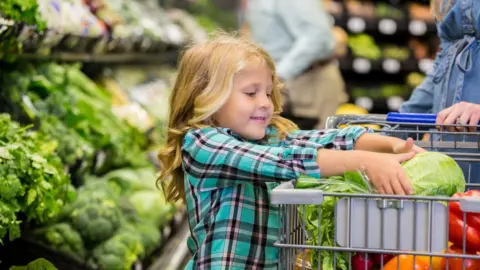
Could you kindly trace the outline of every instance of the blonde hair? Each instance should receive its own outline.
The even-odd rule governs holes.
[[[448,12],[452,6],[455,2],[455,0],[431,0],[430,3],[431,12],[434,17],[437,21],[441,21]]]
[[[277,129],[279,138],[284,138],[287,133],[297,128],[292,122],[280,116],[282,109],[282,97],[281,93],[282,85],[276,76],[274,63],[265,50],[244,38],[232,34],[216,33],[212,39],[189,47],[183,54],[180,61],[178,75],[169,102],[169,117],[166,144],[160,151],[158,155],[161,166],[157,187],[160,182],[168,202],[175,202],[181,200],[185,201],[184,180],[184,173],[181,167],[182,163],[181,148],[184,135],[191,129],[215,126],[212,117],[227,101],[232,91],[233,77],[253,61],[262,63],[269,67],[273,75],[273,84],[272,99],[274,110],[271,125]]]

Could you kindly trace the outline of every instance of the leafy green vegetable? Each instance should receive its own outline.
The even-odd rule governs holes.
[[[40,122],[40,127],[47,136],[55,140],[59,146],[59,153],[69,166],[74,159],[92,159],[92,148],[97,150],[94,167],[95,174],[101,175],[118,168],[131,167],[135,168],[148,166],[149,164],[145,151],[149,145],[144,134],[124,120],[117,117],[112,110],[112,97],[81,72],[80,67],[75,65],[61,65],[53,63],[45,64],[21,64],[13,65],[11,69],[16,71],[2,73],[1,79],[2,89],[7,99],[0,97],[0,103],[4,102],[13,108],[7,110],[18,120],[27,123]],[[68,147],[74,140],[78,142]],[[66,136],[60,138],[59,133]]]
[[[72,228],[69,224],[65,223],[60,223],[44,228],[38,229],[33,232],[35,237],[42,242],[57,250],[63,251],[68,254],[74,258],[76,258],[80,261],[84,260],[86,256],[86,251],[84,247],[83,241],[79,233]]]
[[[464,175],[462,170],[455,160],[445,154],[437,152],[425,152],[417,154],[414,158],[403,163],[402,166],[410,180],[415,195],[424,196],[445,196],[449,197],[458,192],[464,192],[466,184]]]
[[[2,0],[0,3],[0,14],[9,19],[19,22],[23,22],[32,25],[36,25],[39,30],[43,30],[45,27],[45,23],[42,19],[38,11],[38,4],[36,0]]]
[[[329,196],[325,196],[322,205],[305,205],[305,213],[303,213],[303,207],[300,207],[299,212],[305,215],[306,224],[306,228],[308,235],[308,244],[316,246],[336,246],[334,239],[335,228],[334,225],[334,216],[335,202],[339,199]],[[303,186],[312,187],[316,181],[317,185],[314,188],[330,193],[361,193],[365,194],[369,192],[367,185],[357,173],[353,172],[344,173],[344,177],[334,177],[324,180],[313,179],[303,176],[298,179],[296,187],[299,188]],[[334,251],[321,250],[322,269],[327,270],[333,270],[334,257],[336,257],[336,263],[337,269],[348,270],[348,253],[342,252],[337,252],[335,256]],[[318,250],[312,250],[311,257],[313,268],[316,269],[318,265]],[[319,214],[321,219],[321,223],[319,228]]]
[[[34,221],[40,224],[51,220],[57,216],[66,202],[71,201],[75,195],[71,186],[69,177],[65,174],[63,165],[59,157],[55,154],[55,150],[48,141],[43,141],[41,137],[35,132],[28,131],[28,127],[23,127],[11,120],[9,115],[0,114],[0,184],[0,211],[3,215],[0,219],[0,240],[9,231],[10,241],[20,236],[19,225],[20,221],[12,217],[19,212],[23,213],[28,221]]]
[[[12,270],[57,270],[57,269],[52,263],[45,259],[41,258],[40,258],[31,262],[26,266],[13,266],[9,269]]]

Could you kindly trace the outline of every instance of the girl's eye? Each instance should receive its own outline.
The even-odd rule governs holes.
[[[248,92],[250,93],[245,93],[246,95],[251,97],[255,96],[256,92]]]

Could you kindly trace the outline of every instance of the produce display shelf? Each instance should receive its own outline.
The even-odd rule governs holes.
[[[415,19],[402,19],[380,18],[376,17],[372,18],[350,15],[339,15],[341,16],[334,15],[335,25],[344,29],[351,33],[369,33],[378,34],[386,36],[392,36],[400,34],[406,34],[419,37],[429,35],[435,35],[437,31],[434,23]]]
[[[176,63],[178,55],[178,50],[171,50],[167,52],[157,53],[119,53],[97,54],[81,53],[63,52],[53,53],[49,55],[42,55],[31,53],[25,53],[18,55],[18,58],[24,60],[50,61],[69,62],[83,62],[88,63],[111,64],[120,64],[124,63],[133,64],[155,64]]]
[[[425,73],[431,70],[433,62],[431,59],[423,59],[419,61],[415,59],[408,59],[403,61],[395,59],[384,58],[384,59],[373,60],[360,57],[347,57],[339,60],[340,69],[345,73],[348,72],[352,72],[358,74],[369,74],[373,73],[377,74],[379,73],[396,75],[402,73],[421,72]]]
[[[183,47],[183,44],[176,44],[158,40],[153,40],[148,37],[139,35],[126,37],[98,36],[94,37],[88,36],[82,36],[66,33],[61,33],[52,29],[47,29],[40,31],[34,26],[4,20],[0,18],[0,42],[4,40],[15,39],[21,46],[21,51],[14,51],[9,55],[17,58],[32,59],[40,59],[52,61],[76,61],[110,63],[123,63],[127,62],[140,63],[157,63],[173,56],[175,59],[179,49]]]

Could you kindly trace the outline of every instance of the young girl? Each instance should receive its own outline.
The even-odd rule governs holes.
[[[362,127],[351,127],[340,130],[310,131],[298,131],[293,123],[279,116],[281,109],[281,86],[276,76],[274,63],[265,51],[248,41],[225,36],[193,46],[185,52],[180,63],[178,77],[171,96],[167,143],[158,156],[162,165],[160,179],[166,179],[162,184],[168,200],[175,201],[182,200],[186,202],[191,233],[187,243],[193,255],[186,269],[277,269],[278,250],[272,246],[278,238],[278,209],[269,203],[269,192],[280,182],[295,179],[302,174],[317,178],[338,175],[362,168],[380,192],[388,194],[410,194],[412,189],[400,163],[413,157],[415,153],[423,150],[413,145],[411,138],[407,141],[368,133]]]

